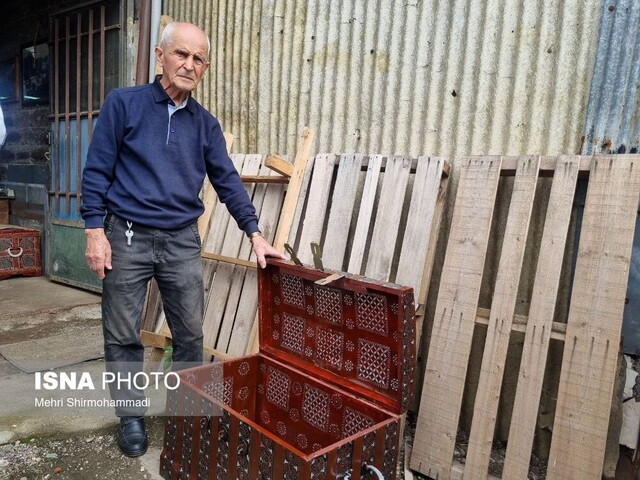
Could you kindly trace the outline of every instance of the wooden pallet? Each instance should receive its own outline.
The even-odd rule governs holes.
[[[219,202],[211,185],[206,182],[203,192],[205,211],[199,222],[199,229],[203,242],[203,276],[205,288],[205,310],[203,322],[204,344],[207,353],[219,359],[226,359],[243,354],[247,347],[257,309],[257,295],[256,262],[250,243],[239,229],[224,205]],[[302,134],[301,145],[293,164],[280,157],[272,155],[231,155],[232,160],[239,171],[258,214],[260,227],[267,240],[283,252],[284,241],[290,230],[314,133],[306,128]],[[161,309],[157,287],[152,284],[147,299],[147,305],[143,319],[141,336],[144,344],[160,349],[171,344],[170,334]],[[151,359],[156,362],[163,353],[159,349]]]
[[[310,161],[313,168],[308,168],[289,241],[297,251],[297,255],[304,264],[314,265],[310,244],[317,243],[321,246],[323,268],[365,275],[378,280],[390,281],[413,287],[418,305],[425,304],[448,181],[449,164],[441,157],[411,157],[349,154],[320,154]],[[251,351],[257,351],[257,341],[254,333]]]
[[[640,192],[640,155],[620,155],[597,157],[472,157],[462,160],[457,195],[439,289],[410,467],[434,479],[460,478],[471,479],[487,478],[490,456],[510,335],[512,330],[525,331],[525,337],[502,479],[527,479],[537,415],[550,338],[564,339],[565,344],[547,479],[597,479],[601,477],[636,214]],[[514,314],[536,184],[542,174],[553,178],[528,318]],[[576,180],[580,171],[590,175],[567,325],[557,325],[553,320]],[[490,312],[477,309],[498,183],[501,175],[516,173]],[[452,462],[475,323],[488,324],[465,465],[462,469]]]

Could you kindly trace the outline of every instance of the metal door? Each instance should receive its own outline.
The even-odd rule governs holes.
[[[87,268],[84,257],[85,244],[84,225],[80,217],[81,185],[82,171],[95,122],[106,93],[121,84],[121,24],[122,12],[119,0],[105,0],[86,4],[82,7],[61,12],[51,18],[52,77],[53,81],[51,111],[52,143],[51,147],[52,183],[49,195],[48,258],[50,277],[54,280],[93,290],[100,290],[101,284],[93,272]]]

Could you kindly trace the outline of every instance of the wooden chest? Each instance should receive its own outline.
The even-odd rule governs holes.
[[[0,280],[8,278],[14,275],[38,276],[42,275],[40,245],[40,234],[37,230],[2,224],[0,227]]]
[[[267,268],[259,271],[260,352],[254,355],[180,371],[180,388],[168,392],[165,434],[160,469],[165,479],[358,479],[395,478],[400,434],[400,416],[409,406],[414,387],[415,337],[415,313],[412,289],[347,274],[325,285],[324,280],[330,273],[269,259]]]

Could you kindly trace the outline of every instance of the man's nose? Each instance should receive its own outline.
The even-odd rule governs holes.
[[[193,56],[190,55],[186,57],[184,64],[184,68],[190,71],[194,69],[194,63]]]

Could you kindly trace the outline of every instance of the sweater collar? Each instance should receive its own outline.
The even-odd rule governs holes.
[[[152,92],[156,103],[163,103],[165,104],[169,102],[173,105],[173,101],[166,92],[162,86],[160,82],[161,75],[156,75],[153,85]],[[195,106],[195,101],[190,94],[187,101],[186,109],[193,113],[196,111]]]

